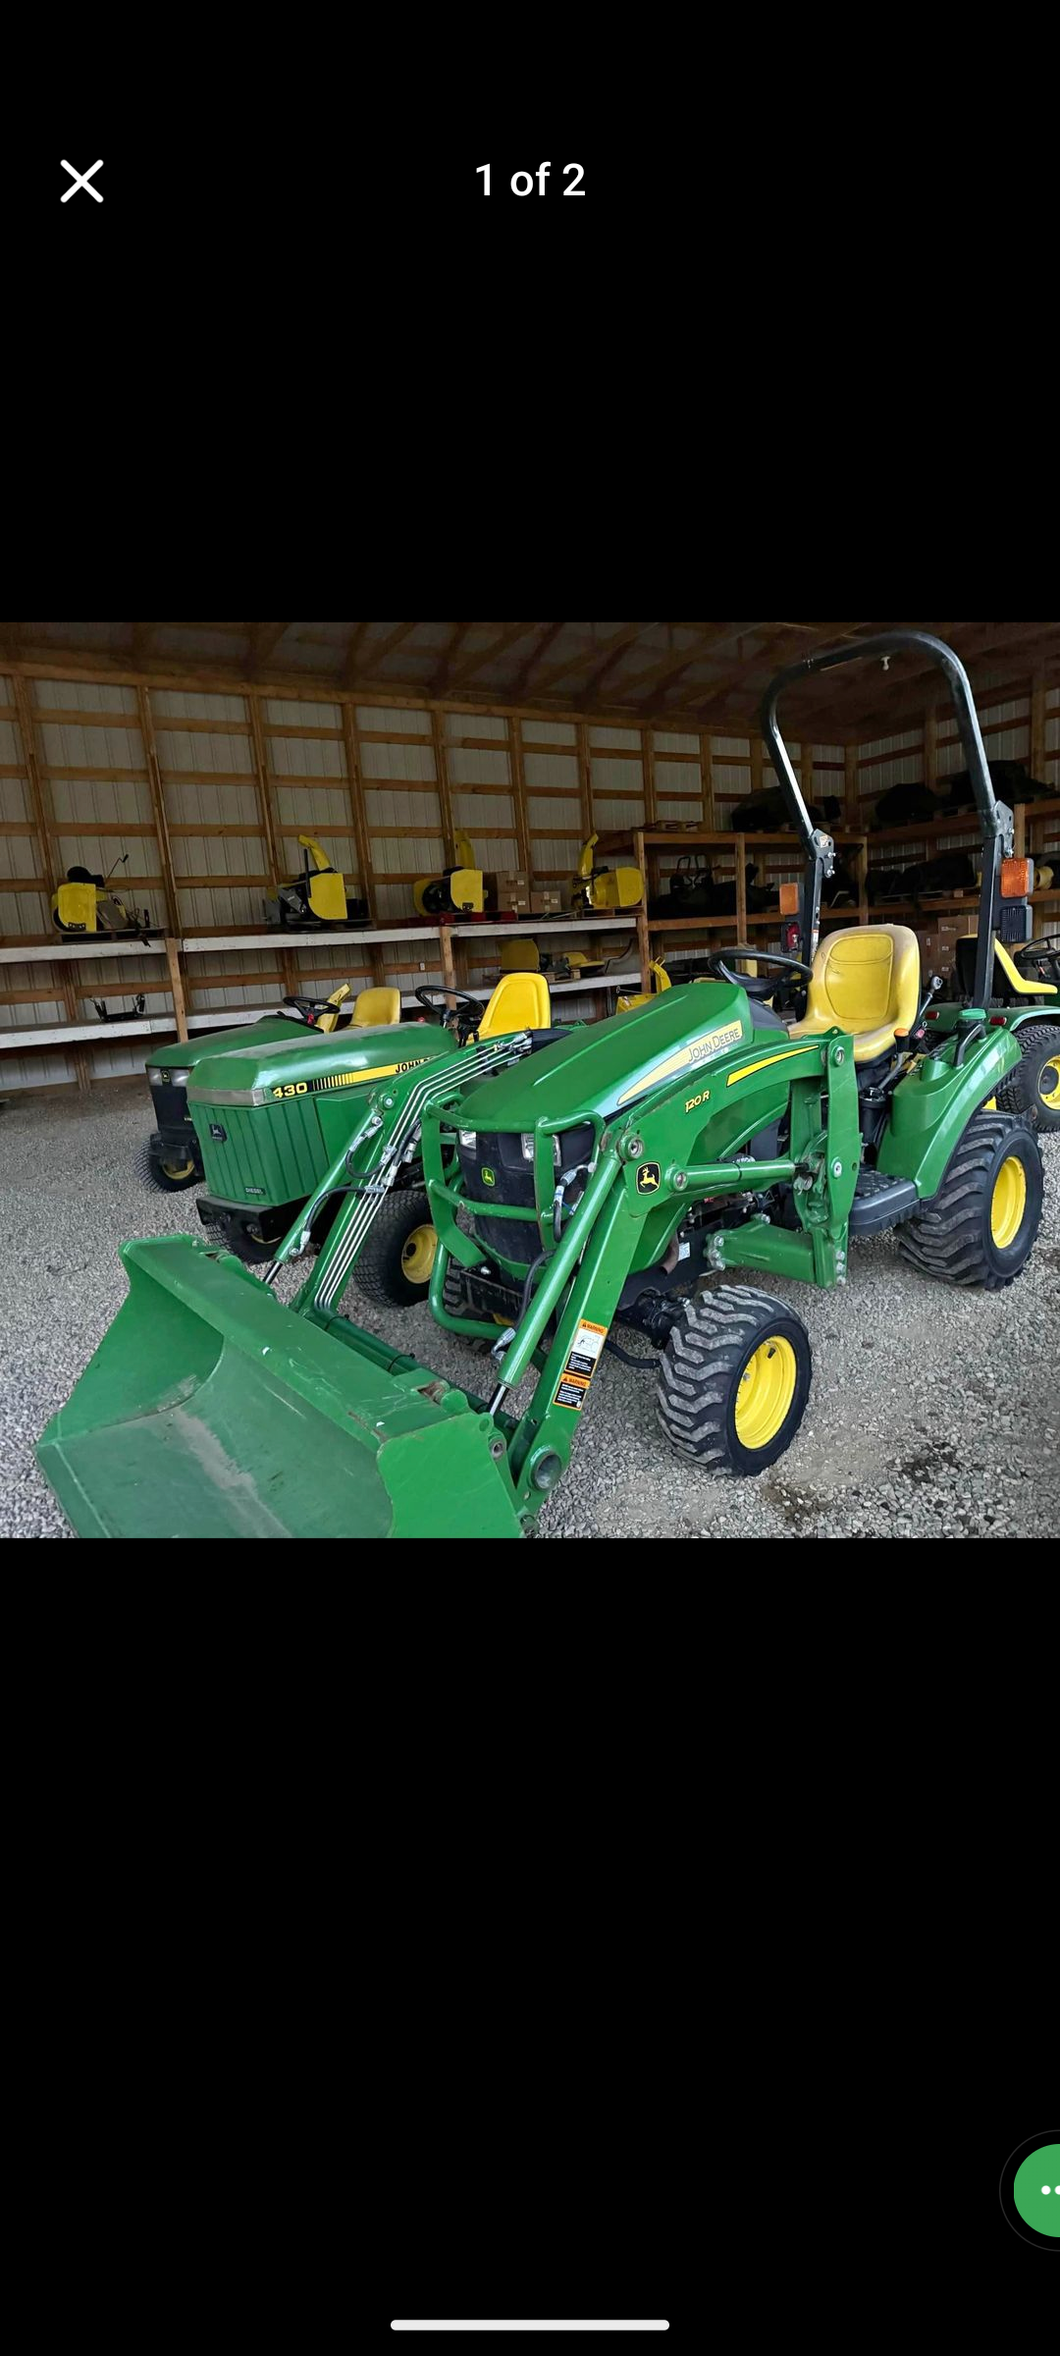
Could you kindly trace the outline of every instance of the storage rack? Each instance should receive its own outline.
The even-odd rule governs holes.
[[[802,846],[791,830],[749,834],[717,830],[642,830],[601,839],[601,848],[612,852],[629,844],[651,893],[649,860],[656,865],[658,852],[712,846],[732,853],[735,872],[735,915],[649,917],[646,905],[612,916],[577,914],[517,917],[496,921],[303,931],[279,929],[155,937],[145,943],[137,937],[0,946],[0,963],[47,964],[52,970],[48,996],[72,999],[61,978],[73,965],[92,958],[166,957],[174,1012],[105,1022],[77,1021],[0,1030],[0,1049],[13,1051],[162,1034],[186,1040],[192,1031],[236,1026],[273,1010],[275,1004],[188,1012],[185,994],[186,960],[199,955],[235,950],[363,947],[376,972],[375,954],[396,943],[430,945],[447,988],[467,987],[470,953],[474,941],[527,937],[542,940],[636,932],[638,964],[605,975],[549,984],[551,994],[593,994],[631,984],[649,991],[652,953],[672,939],[671,962],[696,956],[693,935],[723,932],[742,940],[779,931],[780,908],[748,915],[744,870],[749,848],[790,848],[794,867],[801,865]],[[851,853],[858,886],[858,903],[821,911],[822,927],[964,912],[974,921],[979,895],[954,894],[868,905],[868,850],[893,844],[934,842],[944,835],[979,835],[975,812],[867,834],[835,831],[836,847]],[[1060,839],[1060,796],[1015,807],[1015,855],[1049,855],[1049,835]],[[1059,886],[1033,892],[1031,904],[1060,908]],[[401,991],[402,1006],[415,1005],[415,992]],[[83,1059],[78,1058],[78,1081],[87,1087]]]

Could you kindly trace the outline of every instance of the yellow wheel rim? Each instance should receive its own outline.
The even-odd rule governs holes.
[[[421,1224],[412,1230],[406,1238],[402,1251],[402,1269],[407,1280],[414,1285],[428,1282],[433,1267],[437,1244],[436,1232],[432,1224]]]
[[[191,1159],[181,1165],[175,1165],[163,1162],[162,1167],[164,1174],[171,1180],[176,1182],[187,1178],[191,1175],[194,1165]]]
[[[786,1337],[774,1336],[765,1340],[754,1350],[745,1367],[738,1388],[735,1415],[736,1435],[742,1446],[751,1450],[766,1446],[780,1430],[791,1407],[797,1380],[797,1361],[793,1346]]]
[[[991,1202],[990,1219],[992,1240],[998,1249],[1009,1248],[1023,1220],[1027,1195],[1026,1178],[1022,1163],[1015,1157],[1008,1157],[1001,1165],[995,1181]]]
[[[1051,1110],[1060,1111],[1060,1066],[1055,1062],[1049,1062],[1042,1067],[1038,1077],[1038,1091],[1041,1101]]]

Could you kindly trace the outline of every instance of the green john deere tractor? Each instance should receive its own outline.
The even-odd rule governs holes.
[[[1046,1131],[1060,1130],[1060,936],[1032,937],[1032,911],[1028,897],[1034,886],[1034,861],[1028,858],[1003,858],[990,915],[985,972],[980,970],[984,929],[982,907],[979,936],[967,936],[956,942],[955,999],[932,1008],[927,1017],[942,1033],[951,1032],[972,1001],[985,1007],[989,1027],[1009,1030],[1020,1048],[1020,1060],[998,1088],[998,1107],[1024,1115],[1035,1128]]]
[[[204,1171],[198,1137],[188,1109],[187,1087],[201,1062],[232,1048],[290,1041],[293,1026],[312,1028],[319,1037],[362,1019],[357,1011],[369,1000],[388,1001],[366,1017],[375,1022],[400,1020],[400,998],[398,992],[370,991],[354,1001],[345,982],[326,1000],[294,995],[285,998],[276,1013],[227,1031],[216,1031],[154,1051],[145,1066],[157,1125],[143,1150],[143,1176],[164,1192],[179,1192],[202,1182]]]
[[[818,654],[780,674],[763,704],[762,731],[806,853],[799,957],[754,956],[801,982],[806,1003],[788,1029],[765,1003],[774,979],[733,970],[746,944],[713,953],[711,980],[669,989],[633,1010],[556,1040],[495,1074],[427,1070],[396,1124],[394,1076],[362,1094],[351,1140],[258,1278],[233,1256],[182,1235],[124,1245],[130,1294],[81,1380],[38,1444],[39,1461],[78,1532],[115,1535],[490,1538],[524,1533],[567,1466],[586,1402],[616,1324],[659,1347],[658,1415],[670,1444],[710,1472],[759,1473],[791,1444],[806,1408],[811,1372],[809,1338],[798,1314],[750,1281],[704,1290],[702,1280],[727,1271],[780,1275],[827,1288],[845,1281],[851,1240],[890,1228],[917,1269],[954,1285],[1002,1288],[1025,1266],[1041,1219],[1042,1173],[1039,1142],[1022,1117],[986,1108],[1020,1057],[1015,1037],[966,1007],[946,1037],[928,1034],[915,937],[894,926],[852,928],[819,944],[820,889],[834,857],[830,836],[813,826],[776,723],[777,696],[787,682],[847,661],[925,649],[946,671],[980,807],[993,814],[992,874],[1012,822],[994,799],[967,677],[949,647],[921,632],[904,630]],[[342,1299],[409,1120],[419,1122],[424,1189],[437,1242],[430,1278],[430,1315],[451,1332],[491,1343],[495,1363],[487,1396],[449,1382],[344,1316]],[[273,1279],[306,1250],[320,1204],[350,1166],[359,1174],[292,1303],[280,1303]]]
[[[419,1106],[422,1080],[457,1073],[465,1080],[564,1034],[552,1032],[548,986],[541,975],[518,972],[502,977],[486,1005],[464,993],[426,986],[414,993],[427,1014],[418,1024],[380,1023],[325,1039],[287,1025],[280,1039],[226,1045],[202,1059],[188,1080],[188,1110],[199,1142],[206,1188],[196,1207],[205,1227],[249,1265],[270,1260],[310,1197],[314,1199],[308,1243],[317,1248],[328,1233],[344,1195],[359,1187],[377,1187],[381,1155],[386,1194],[362,1239],[356,1273],[359,1286],[373,1300],[405,1307],[426,1297],[435,1237],[422,1187],[418,1118],[405,1123],[406,1109]],[[370,1091],[374,1107],[379,1083],[386,1083],[381,1120],[373,1114],[366,1129],[358,1117]]]

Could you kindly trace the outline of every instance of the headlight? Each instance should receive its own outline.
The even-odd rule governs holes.
[[[165,1070],[160,1070],[158,1076],[160,1080],[169,1082],[169,1084],[178,1086],[184,1084],[191,1078],[193,1067],[184,1067]]]
[[[467,1148],[473,1148],[475,1144],[476,1133],[472,1130],[459,1129],[458,1136],[460,1146]]]
[[[520,1138],[522,1157],[528,1161],[533,1161],[535,1150],[535,1133],[523,1133]],[[558,1135],[553,1135],[553,1158],[554,1166],[558,1168],[561,1160],[559,1139]]]

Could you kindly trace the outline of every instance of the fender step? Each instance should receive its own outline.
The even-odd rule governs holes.
[[[862,1169],[859,1175],[849,1218],[850,1235],[864,1236],[879,1233],[899,1223],[917,1207],[919,1198],[916,1186],[911,1180],[898,1178],[873,1169]]]

